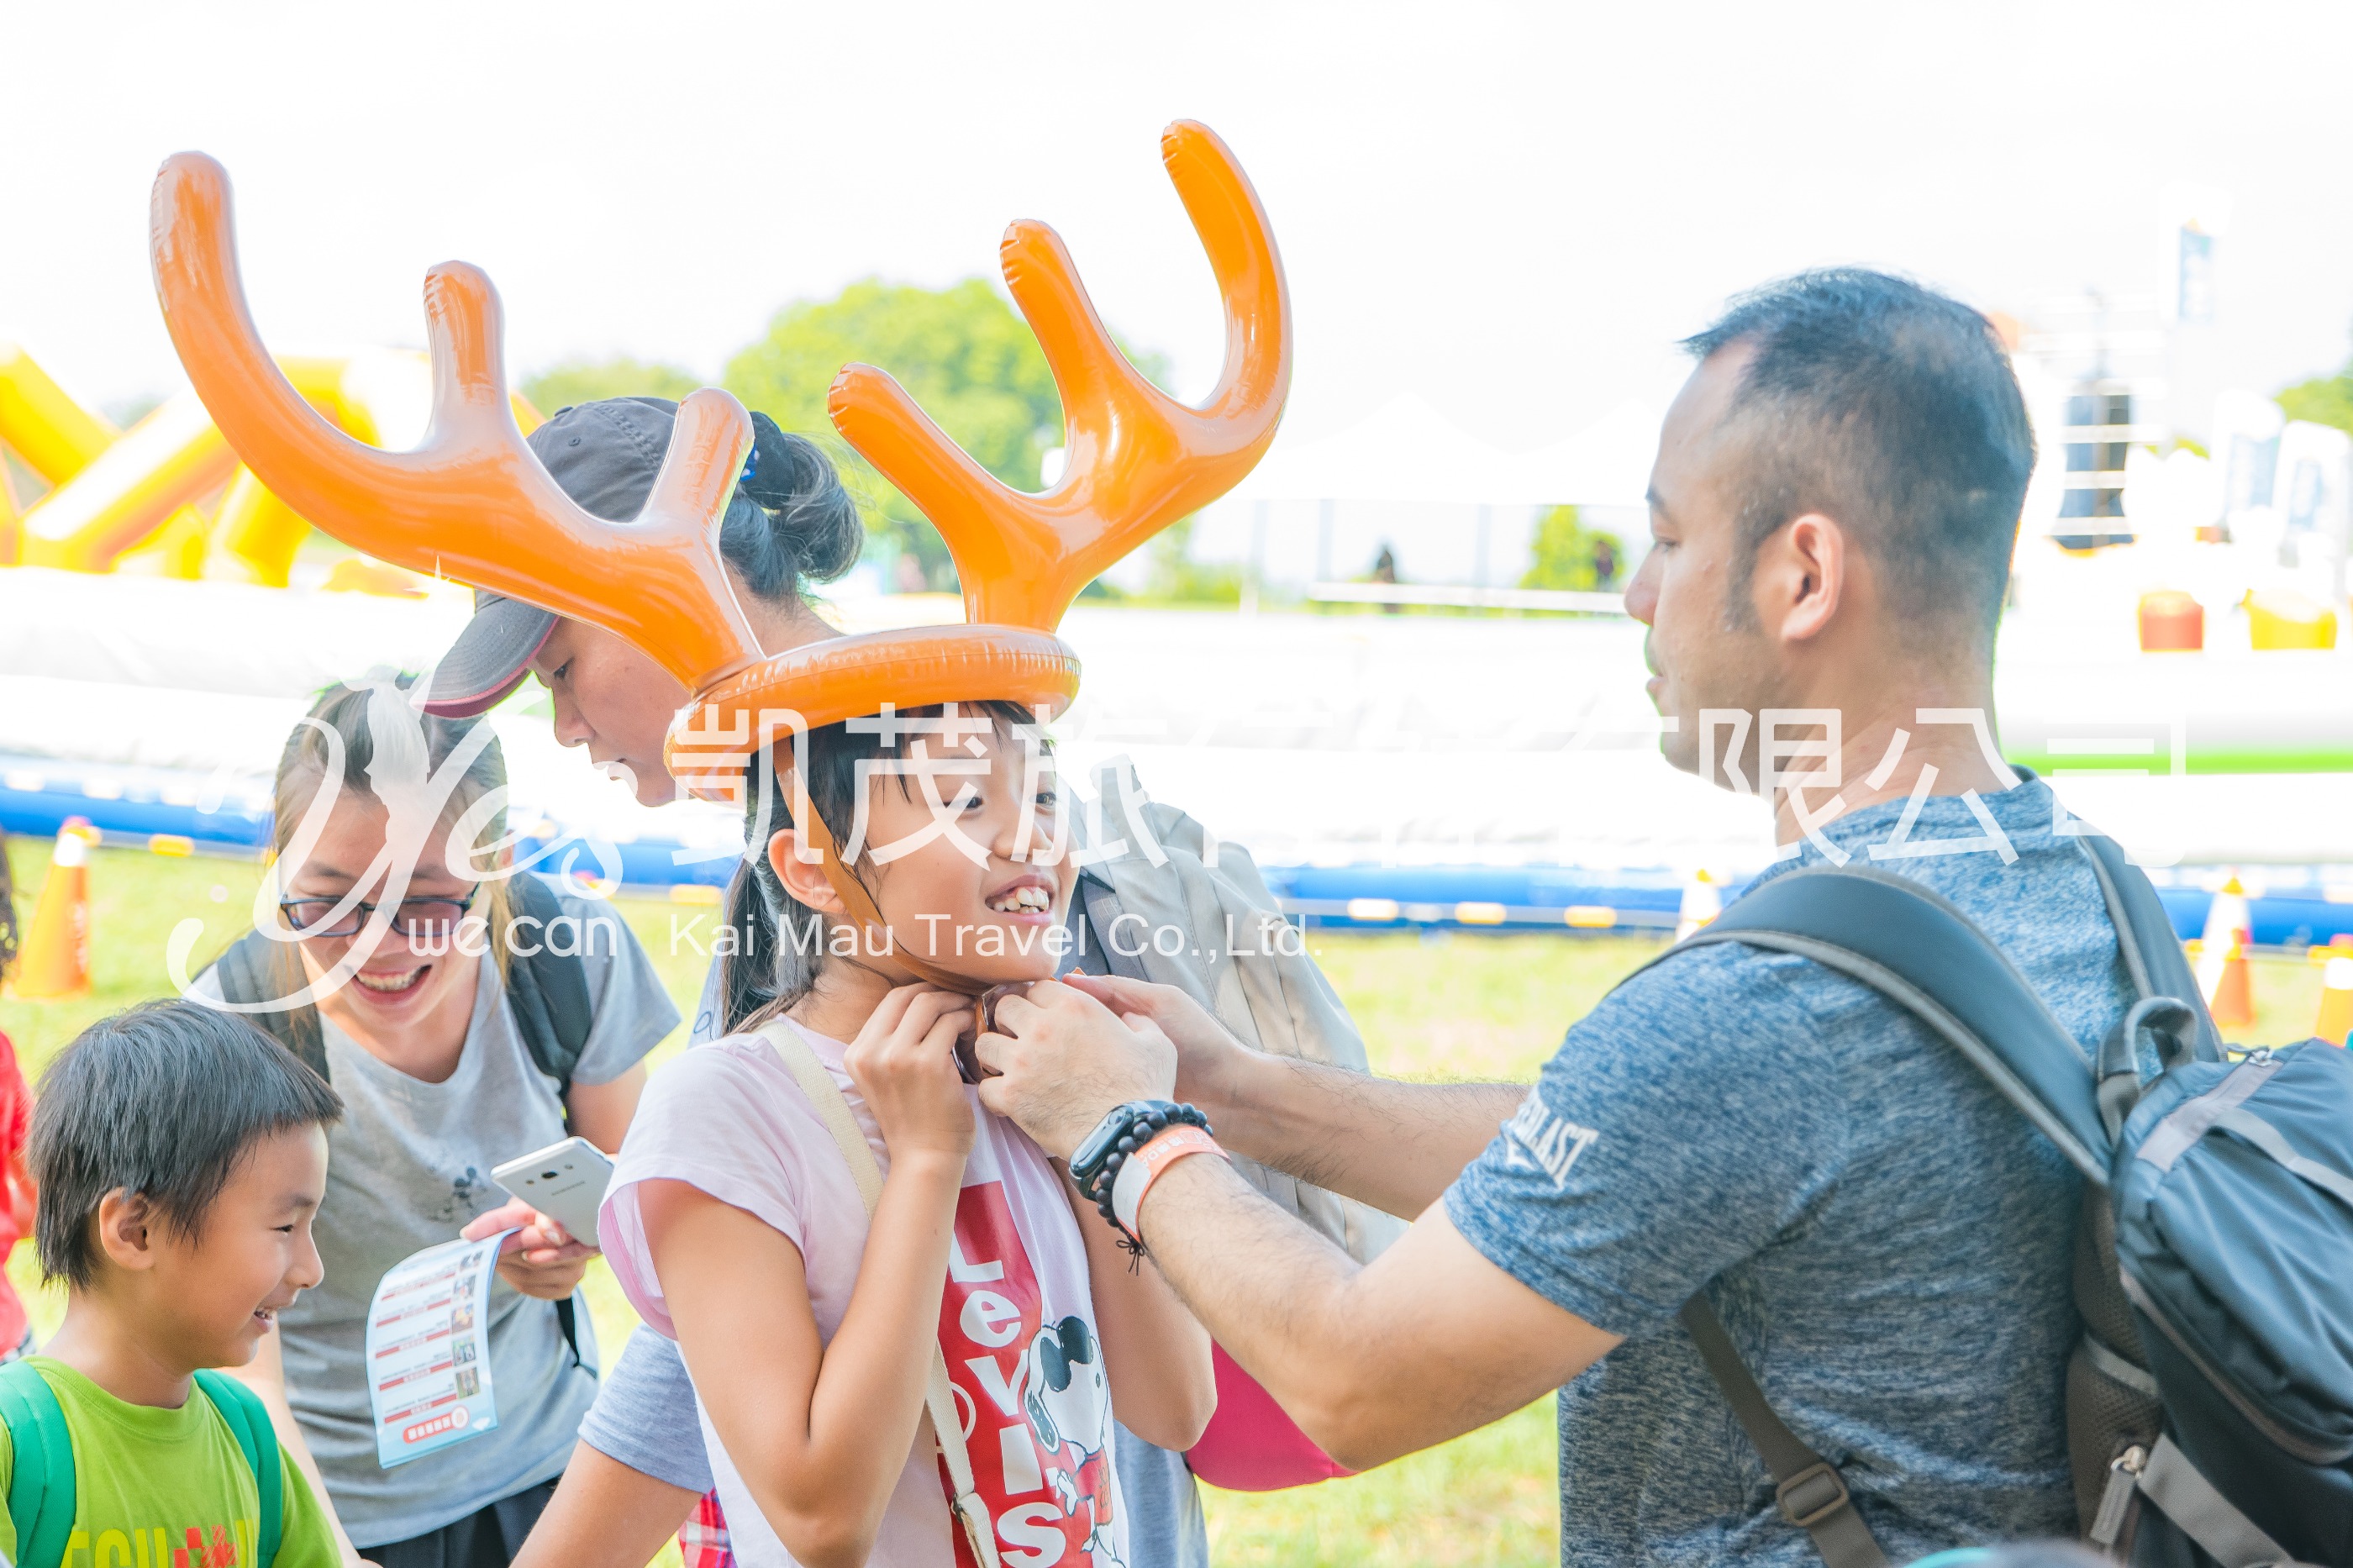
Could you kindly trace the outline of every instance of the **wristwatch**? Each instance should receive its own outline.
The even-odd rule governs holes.
[[[1119,1105],[1103,1118],[1073,1153],[1068,1169],[1080,1192],[1110,1215],[1110,1185],[1125,1156],[1168,1125],[1192,1125],[1208,1131],[1208,1119],[1194,1106],[1166,1100],[1134,1100]]]

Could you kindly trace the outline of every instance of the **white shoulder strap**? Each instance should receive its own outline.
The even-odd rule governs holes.
[[[880,1202],[883,1174],[849,1102],[831,1075],[799,1033],[786,1021],[776,1018],[757,1032],[773,1046],[819,1114],[847,1163],[871,1219]],[[934,1342],[925,1401],[930,1425],[955,1491],[951,1505],[982,1568],[1000,1568],[994,1531],[986,1504],[977,1493],[944,1356]]]

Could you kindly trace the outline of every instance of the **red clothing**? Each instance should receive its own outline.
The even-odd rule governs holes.
[[[25,1163],[32,1096],[21,1072],[12,1042],[0,1032],[0,1262],[4,1262],[18,1240],[30,1232],[34,1218],[34,1191]],[[4,1274],[0,1274],[0,1355],[14,1351],[26,1335],[27,1320],[24,1305]]]

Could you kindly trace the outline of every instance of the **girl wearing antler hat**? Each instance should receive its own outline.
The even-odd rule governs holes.
[[[998,1539],[1042,1562],[1109,1567],[1126,1561],[1126,1521],[1107,1444],[1112,1413],[1149,1441],[1181,1450],[1198,1439],[1214,1403],[1206,1338],[1153,1269],[1133,1270],[1114,1238],[1026,1137],[982,1109],[953,1047],[973,1026],[972,988],[1034,982],[1029,1005],[1124,1035],[1132,1028],[1083,993],[1053,983],[1075,870],[1060,848],[1059,797],[1025,741],[1032,717],[1011,703],[824,726],[807,735],[794,789],[762,755],[750,805],[759,915],[752,953],[736,960],[728,992],[766,997],[734,1033],[665,1068],[644,1102],[614,1175],[602,1226],[617,1279],[647,1321],[679,1343],[693,1380],[737,1556],[753,1563],[934,1563],[953,1509],[971,1530],[957,1531],[959,1563],[992,1562]],[[1091,1401],[1088,1420],[1040,1420],[1045,1394],[1023,1376],[1023,1352],[1050,1325],[1063,1377],[1060,1398]],[[964,1427],[944,1464],[919,1434],[926,1415]],[[888,1172],[862,1202],[857,1167],[870,1148]],[[861,896],[849,899],[820,857],[836,854]],[[839,1147],[844,1105],[860,1142]],[[959,992],[920,983],[943,971]]]

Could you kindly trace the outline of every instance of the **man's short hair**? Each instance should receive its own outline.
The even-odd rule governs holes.
[[[44,1073],[30,1125],[27,1160],[37,1189],[36,1242],[43,1276],[82,1289],[91,1281],[99,1257],[89,1223],[103,1199],[117,1189],[149,1197],[162,1223],[181,1236],[193,1236],[252,1144],[273,1132],[339,1121],[343,1103],[325,1081],[278,1042],[235,1016],[195,1002],[176,999],[141,1005],[90,1025]]]
[[[1995,328],[1978,312],[1907,279],[1865,269],[1836,268],[1804,272],[1736,298],[1722,318],[1683,345],[1702,361],[1736,342],[1753,350],[1726,421],[1744,451],[1734,479],[1739,510],[1732,601],[1743,615],[1757,546],[1797,516],[1819,510],[1854,532],[1887,584],[1892,611],[1904,624],[1962,626],[1990,638],[2005,593],[2020,514],[2035,458],[2035,442],[2014,373]]]

